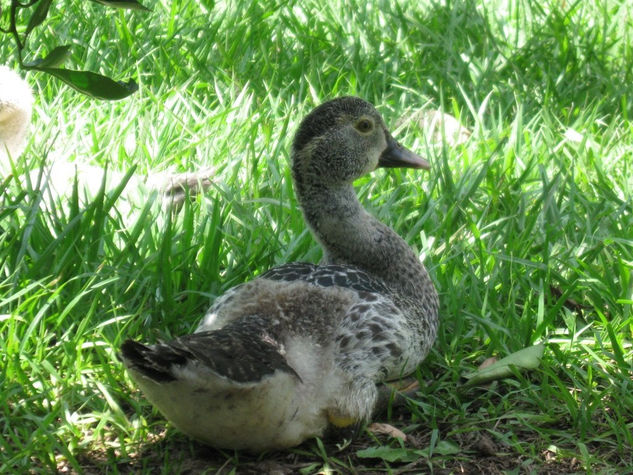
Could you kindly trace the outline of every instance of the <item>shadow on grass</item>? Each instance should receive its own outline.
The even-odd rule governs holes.
[[[621,28],[616,23],[605,26],[591,17],[582,7],[582,2],[570,2],[566,9],[557,5],[549,11],[539,3],[521,4],[528,12],[521,12],[521,20],[490,11],[474,0],[463,0],[448,2],[434,2],[430,9],[412,13],[413,17],[400,20],[408,22],[407,41],[416,46],[419,53],[407,66],[407,75],[417,75],[421,93],[433,98],[438,105],[448,98],[455,100],[461,109],[467,109],[471,103],[476,108],[490,96],[504,113],[510,113],[517,103],[522,103],[527,115],[531,116],[543,107],[550,106],[561,114],[561,120],[573,119],[577,108],[597,103],[601,115],[630,114],[633,108],[625,99],[633,94],[633,71],[630,66],[624,41],[617,44],[605,38],[612,34],[621,38],[627,33],[623,30],[612,33],[604,29]],[[525,15],[532,16],[533,22],[525,21]]]
[[[431,458],[420,456],[417,460],[402,462],[385,461],[379,458],[361,458],[357,455],[360,451],[373,447],[404,447],[392,440],[390,445],[387,438],[376,439],[367,435],[362,436],[342,448],[334,443],[318,443],[313,440],[306,442],[297,448],[286,451],[268,452],[259,455],[217,450],[192,441],[179,434],[168,434],[164,431],[152,440],[140,445],[135,452],[131,452],[126,456],[120,456],[111,451],[93,451],[78,455],[77,460],[81,465],[82,473],[89,474],[113,472],[125,474],[138,473],[175,473],[188,474],[209,473],[226,474],[233,473],[251,475],[259,474],[366,473],[482,473],[499,474],[511,470],[523,469],[535,473],[572,473],[583,469],[576,459],[555,459],[555,453],[546,454],[539,460],[499,448],[484,431],[464,434],[459,439],[460,453],[453,455],[435,455]],[[428,431],[421,431],[417,434],[411,434],[407,446],[429,445],[431,437]],[[71,468],[60,466],[60,471],[72,472]]]

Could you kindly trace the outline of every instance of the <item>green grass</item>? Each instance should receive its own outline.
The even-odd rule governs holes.
[[[51,213],[43,212],[38,194],[3,176],[0,184],[0,473],[71,471],[174,473],[181,469],[264,471],[270,462],[304,473],[399,470],[605,472],[618,473],[633,465],[633,165],[631,5],[615,1],[464,1],[456,2],[328,2],[157,2],[151,13],[105,12],[93,2],[59,3],[32,48],[48,51],[56,44],[73,43],[71,66],[139,79],[140,91],[128,100],[112,103],[90,101],[42,74],[27,77],[38,97],[29,147],[15,165],[17,172],[42,164],[50,154],[142,174],[171,167],[179,171],[214,166],[213,187],[173,216],[147,203],[127,217],[113,189],[86,200],[79,194]],[[393,410],[390,421],[418,440],[408,445],[366,434],[345,448],[311,441],[287,453],[259,457],[209,450],[187,440],[163,421],[133,386],[115,355],[127,336],[151,341],[190,332],[215,296],[275,264],[295,260],[319,261],[321,252],[305,228],[293,194],[288,169],[289,143],[301,117],[320,101],[342,94],[358,94],[377,105],[390,125],[426,104],[454,115],[474,132],[461,146],[433,145],[418,124],[404,121],[397,138],[433,161],[431,173],[379,171],[357,184],[365,205],[419,250],[440,292],[442,322],[434,350],[417,374],[423,388],[404,410]],[[465,389],[463,377],[492,355],[502,357],[539,341],[548,347],[540,369],[485,386]],[[0,62],[12,63],[10,41],[0,43]],[[379,447],[375,458],[358,457],[361,450]],[[492,443],[492,455],[481,448],[482,440]]]

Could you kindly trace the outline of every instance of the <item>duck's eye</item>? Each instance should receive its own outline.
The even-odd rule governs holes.
[[[371,132],[373,130],[374,124],[372,120],[368,118],[362,118],[356,122],[355,127],[358,131],[364,134]]]

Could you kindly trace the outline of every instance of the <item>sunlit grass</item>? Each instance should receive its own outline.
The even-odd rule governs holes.
[[[150,12],[105,14],[99,5],[57,5],[40,44],[74,42],[72,64],[123,78],[135,74],[141,87],[137,95],[116,103],[96,102],[78,95],[43,75],[27,77],[38,97],[29,147],[15,165],[18,173],[54,159],[106,165],[114,171],[190,170],[213,167],[213,186],[172,215],[150,200],[129,213],[121,204],[117,187],[85,197],[79,192],[52,212],[43,212],[42,196],[4,176],[0,182],[0,472],[49,471],[66,467],[78,472],[88,466],[101,470],[176,471],[197,449],[164,422],[132,385],[115,355],[122,340],[130,336],[152,341],[189,332],[216,295],[277,263],[298,260],[319,261],[320,251],[305,228],[292,191],[287,165],[290,140],[303,114],[325,98],[354,93],[376,104],[403,143],[428,156],[434,166],[430,174],[383,170],[359,182],[359,194],[369,210],[396,229],[423,257],[440,293],[442,322],[436,346],[418,374],[423,390],[392,423],[417,436],[433,455],[418,468],[467,466],[481,456],[470,439],[485,433],[514,468],[537,469],[553,461],[578,470],[613,470],[633,464],[633,317],[633,252],[631,78],[630,8],[623,2],[545,2],[510,2],[361,2],[351,6],[335,2],[162,2]],[[491,356],[503,356],[540,341],[548,345],[541,369],[487,386],[464,389],[462,377]],[[304,474],[326,467],[344,472],[366,466],[387,470],[400,464],[356,458],[353,446],[340,451],[313,441],[295,451]],[[399,121],[426,104],[456,116],[473,134],[460,146],[432,143],[419,123]],[[246,455],[221,453],[207,463],[213,471],[250,462]],[[444,458],[439,441],[461,448],[459,454]],[[10,63],[10,41],[0,44],[1,62]],[[147,452],[146,441],[157,441],[161,456]],[[365,435],[363,447],[385,444]]]

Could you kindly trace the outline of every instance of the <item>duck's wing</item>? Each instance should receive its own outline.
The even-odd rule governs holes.
[[[219,330],[194,333],[168,342],[148,346],[132,340],[125,341],[121,348],[121,357],[127,367],[157,382],[169,382],[183,378],[188,374],[202,376],[205,371],[211,371],[219,376],[238,383],[255,383],[279,370],[300,377],[287,363],[282,348],[275,335],[270,333],[261,318],[254,315],[228,325]]]
[[[371,292],[385,294],[389,294],[390,292],[386,285],[379,280],[371,276],[367,273],[355,267],[351,266],[334,264],[322,265],[317,265],[308,263],[296,262],[275,267],[262,274],[259,278],[282,281],[289,281],[302,280],[319,286],[326,287],[336,286],[350,289],[362,292]]]
[[[241,310],[246,302],[250,302],[256,306],[261,295],[276,291],[284,292],[285,283],[292,285],[298,283],[305,283],[324,288],[339,288],[356,292],[362,300],[365,294],[390,295],[390,291],[382,282],[359,269],[351,266],[339,265],[318,265],[301,262],[294,262],[275,267],[262,274],[252,281],[240,284],[230,289],[216,299],[203,318],[197,330],[198,332],[218,329],[243,316]],[[301,295],[297,295],[297,300],[300,300]]]

